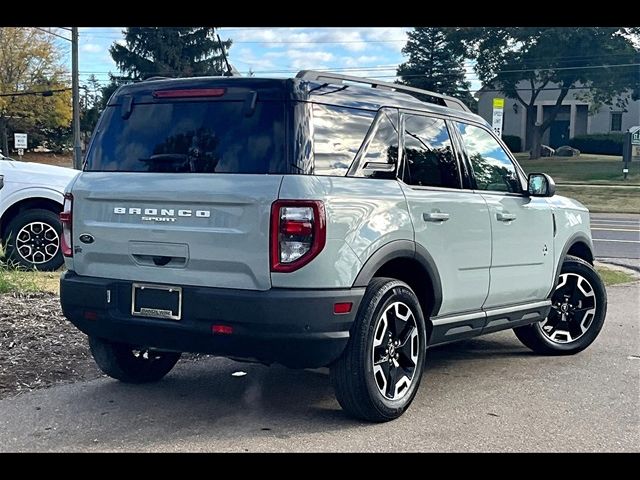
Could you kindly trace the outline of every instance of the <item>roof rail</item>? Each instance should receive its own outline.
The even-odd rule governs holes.
[[[160,76],[154,76],[145,79],[142,81],[150,81],[167,79],[171,79],[174,77]]]
[[[430,102],[432,103],[443,104],[447,107],[468,112],[471,110],[459,99],[449,96],[430,91],[393,83],[353,76],[335,73],[309,70],[301,70],[296,76],[296,78],[312,81],[325,81],[340,84],[346,81],[369,85],[373,88],[394,90],[404,92],[416,93],[429,96],[442,102]]]

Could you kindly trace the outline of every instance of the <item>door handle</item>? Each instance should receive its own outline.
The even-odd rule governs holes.
[[[516,214],[498,212],[496,215],[498,221],[507,222],[515,220],[517,218]]]
[[[433,222],[442,222],[447,221],[450,217],[451,216],[447,213],[437,212],[425,213],[427,212],[423,213],[423,219],[424,221]]]

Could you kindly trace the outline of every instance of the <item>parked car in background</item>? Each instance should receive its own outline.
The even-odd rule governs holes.
[[[59,218],[63,203],[63,192],[68,183],[77,175],[78,171],[69,168],[17,161],[0,154],[0,241],[5,252],[5,260],[26,268],[34,268],[41,271],[50,271],[58,269],[64,262],[60,247],[61,224]]]

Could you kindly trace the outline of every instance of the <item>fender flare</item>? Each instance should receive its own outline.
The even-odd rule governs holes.
[[[586,244],[587,247],[591,253],[593,258],[593,243],[590,237],[583,232],[576,232],[567,239],[559,257],[556,267],[555,266],[553,285],[547,298],[550,298],[556,288],[559,281],[559,275],[564,261],[568,252],[572,246],[579,242]]]
[[[437,316],[442,303],[442,289],[441,278],[438,269],[434,260],[430,253],[422,246],[410,240],[395,240],[384,245],[374,252],[367,260],[362,267],[355,280],[352,287],[366,287],[373,277],[376,271],[385,264],[390,261],[397,258],[405,258],[415,260],[426,270],[433,289],[433,307],[432,316]]]

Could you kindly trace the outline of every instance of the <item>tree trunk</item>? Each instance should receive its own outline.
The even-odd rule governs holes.
[[[2,151],[1,153],[6,156],[9,156],[8,140],[7,131],[7,122],[5,118],[0,118],[0,146]]]
[[[534,125],[532,129],[532,135],[530,151],[530,159],[536,159],[540,158],[541,154],[541,142],[543,131],[542,126],[538,125]]]
[[[526,110],[526,125],[525,132],[524,147],[524,151],[529,151],[532,145],[533,133],[537,116],[537,107],[534,105],[527,105]]]

